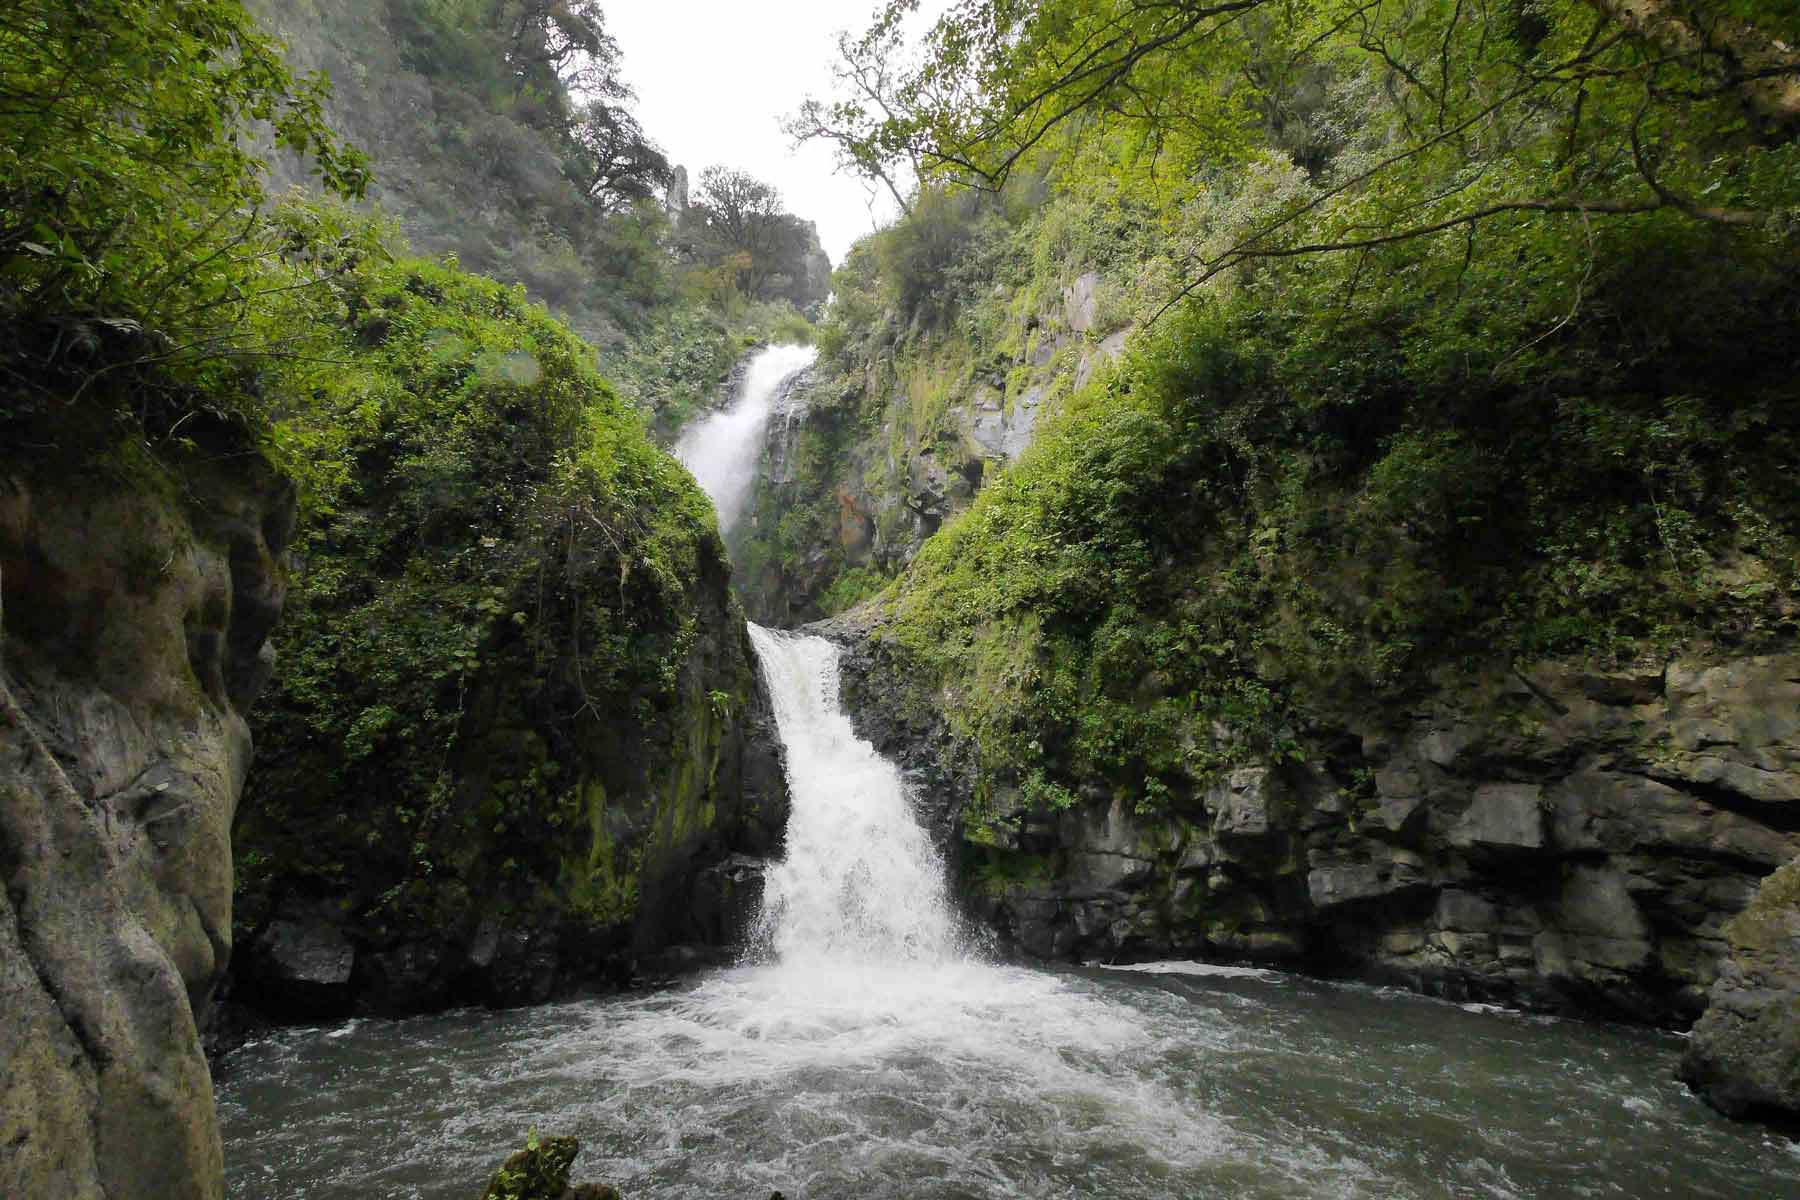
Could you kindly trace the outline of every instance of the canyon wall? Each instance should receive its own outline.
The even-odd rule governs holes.
[[[10,1196],[175,1200],[222,1195],[220,1141],[197,1024],[232,952],[230,828],[252,752],[245,712],[270,674],[267,636],[281,609],[285,583],[277,561],[294,529],[293,490],[254,458],[238,454],[187,464],[177,476],[128,457],[88,458],[80,471],[8,469],[0,475],[0,578],[4,584],[4,641],[0,645],[0,916],[0,1192]]]

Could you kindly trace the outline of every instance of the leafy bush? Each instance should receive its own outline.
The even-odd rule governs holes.
[[[5,0],[0,15],[0,239],[0,318],[9,328],[0,360],[12,383],[0,414],[27,414],[110,389],[94,385],[103,376],[159,381],[168,410],[153,414],[167,428],[202,391],[214,409],[254,420],[266,415],[246,382],[246,367],[302,345],[310,332],[286,302],[338,262],[265,217],[262,166],[244,143],[252,123],[265,123],[276,144],[302,157],[328,193],[358,196],[366,183],[362,157],[339,143],[321,116],[327,90],[322,77],[296,78],[236,0],[103,0],[73,5],[57,0]]]

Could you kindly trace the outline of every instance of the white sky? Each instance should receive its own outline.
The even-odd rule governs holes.
[[[837,32],[847,29],[860,34],[871,22],[880,0],[608,0],[603,5],[607,28],[621,48],[625,76],[638,95],[636,111],[644,128],[675,163],[685,166],[695,187],[704,168],[719,162],[742,169],[778,187],[789,211],[817,223],[822,243],[837,266],[852,242],[893,218],[893,203],[883,188],[878,195],[854,177],[834,174],[831,148],[814,142],[794,152],[779,125],[809,95],[831,97]],[[934,16],[949,0],[926,0],[921,9]]]

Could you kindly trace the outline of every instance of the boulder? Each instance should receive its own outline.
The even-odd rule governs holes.
[[[535,1130],[530,1133],[525,1147],[509,1156],[492,1177],[480,1200],[621,1200],[619,1192],[609,1185],[590,1183],[570,1186],[570,1177],[573,1164],[580,1151],[579,1139],[563,1136],[540,1137]]]
[[[1385,895],[1393,891],[1388,873],[1383,866],[1374,863],[1315,868],[1307,876],[1308,893],[1315,908],[1322,910]]]
[[[1800,1123],[1800,862],[1797,858],[1765,880],[1747,909],[1725,926],[1730,950],[1711,993],[1709,1007],[1695,1026],[1681,1065],[1681,1078],[1715,1108],[1733,1117],[1762,1117],[1792,1126]]]
[[[312,1020],[344,1016],[351,1011],[353,995],[350,984],[356,960],[356,949],[340,927],[320,914],[303,914],[273,920],[252,943],[238,977],[247,1000],[277,1019]]]
[[[1222,837],[1258,838],[1269,834],[1274,828],[1271,812],[1271,781],[1267,768],[1253,767],[1234,770],[1227,778],[1208,793],[1207,805],[1214,813],[1214,833]]]
[[[1068,327],[1078,333],[1086,333],[1093,328],[1097,313],[1100,276],[1093,272],[1086,272],[1079,276],[1063,292],[1063,320]]]
[[[1553,925],[1537,935],[1534,948],[1541,973],[1547,978],[1572,980],[1586,984],[1611,985],[1618,975],[1638,972],[1649,964],[1652,954],[1651,929],[1619,873],[1605,868],[1575,865],[1566,871]]]
[[[1477,787],[1471,804],[1450,834],[1450,844],[1457,847],[1492,851],[1537,850],[1544,846],[1544,815],[1542,805],[1542,788],[1534,784],[1493,783]]]

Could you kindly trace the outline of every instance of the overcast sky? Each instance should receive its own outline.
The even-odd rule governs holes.
[[[834,174],[831,150],[815,143],[793,152],[779,125],[809,95],[830,96],[838,31],[863,31],[870,23],[879,0],[609,0],[603,5],[608,29],[621,47],[626,78],[637,92],[639,121],[675,163],[686,166],[696,187],[702,169],[719,162],[746,170],[778,187],[790,212],[817,223],[822,241],[834,264],[841,264],[850,243],[893,217],[893,203],[884,190],[878,196],[855,178]],[[926,0],[922,8],[940,12],[946,0]]]

